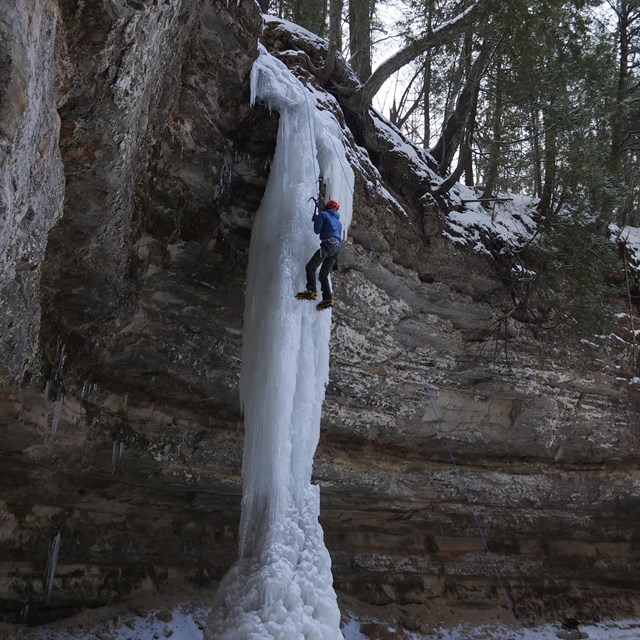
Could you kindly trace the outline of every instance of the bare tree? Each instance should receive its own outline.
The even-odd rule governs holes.
[[[447,173],[463,139],[468,138],[468,134],[473,123],[470,119],[471,114],[475,117],[481,77],[484,73],[491,50],[489,41],[485,40],[482,44],[479,52],[469,70],[463,87],[458,97],[454,111],[449,117],[439,139],[431,151],[431,154],[438,163],[439,170],[442,174]],[[465,162],[469,161],[465,154]]]
[[[447,21],[423,37],[413,41],[383,62],[352,95],[346,97],[345,101],[351,110],[363,112],[367,109],[376,94],[389,77],[424,53],[450,39],[456,34],[461,32],[473,22],[484,7],[485,0],[475,0],[471,6],[452,19]]]

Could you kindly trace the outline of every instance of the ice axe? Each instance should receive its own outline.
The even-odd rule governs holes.
[[[314,218],[321,212],[320,197],[320,195],[316,198],[312,196],[308,199],[308,202],[313,201],[315,204],[315,210],[312,215],[312,219],[316,219]]]
[[[315,210],[312,216],[313,219],[315,219],[315,216],[322,211],[321,200],[322,194],[325,190],[326,186],[321,176],[317,181],[318,189],[318,197],[311,196],[308,201],[313,201],[315,204]]]

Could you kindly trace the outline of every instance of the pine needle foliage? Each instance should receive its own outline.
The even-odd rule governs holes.
[[[614,276],[619,266],[616,244],[610,238],[600,222],[584,210],[572,209],[557,215],[556,220],[546,220],[541,232],[511,264],[508,278],[512,299],[515,304],[512,314],[514,318],[537,325],[541,330],[554,330],[563,326],[570,329],[576,337],[589,339],[595,335],[609,332],[614,325],[614,309],[608,301],[623,294]]]

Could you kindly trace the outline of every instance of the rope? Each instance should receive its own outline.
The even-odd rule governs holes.
[[[306,107],[308,119],[308,127],[310,142],[310,149],[314,149],[314,141],[312,135],[312,125],[310,112],[309,105],[309,95],[305,90],[305,97]],[[319,181],[319,164],[317,172],[316,169],[317,160],[318,159],[314,158],[314,172],[315,184],[318,185]],[[313,195],[309,198],[314,200],[316,207],[313,212],[316,213],[316,209],[318,209],[318,204],[319,200],[316,200]],[[318,198],[321,196],[318,192]],[[317,150],[316,155],[317,157]]]
[[[518,619],[512,602],[507,591],[498,565],[489,547],[487,539],[479,517],[471,499],[463,473],[457,461],[452,448],[444,430],[441,418],[436,408],[428,386],[414,355],[414,346],[406,330],[399,324],[400,331],[403,336],[405,345],[420,377],[426,399],[434,415],[440,437],[445,444],[450,459],[454,468],[460,491],[464,496],[469,510],[474,520],[490,564],[494,572],[505,601],[513,619],[515,626],[523,627]],[[380,257],[374,246],[367,225],[362,220],[362,225],[365,231],[370,248],[376,259],[386,294],[392,300],[396,299],[388,285],[388,278],[384,271]],[[353,198],[354,194],[341,161],[339,164]],[[337,158],[341,159],[332,139],[329,137]]]

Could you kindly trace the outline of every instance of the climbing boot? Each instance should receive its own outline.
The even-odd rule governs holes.
[[[333,299],[329,299],[327,300],[322,300],[316,307],[317,310],[320,311],[333,307]]]
[[[318,295],[317,293],[309,290],[305,290],[305,291],[297,293],[295,297],[299,300],[310,300],[312,301],[317,299]]]

